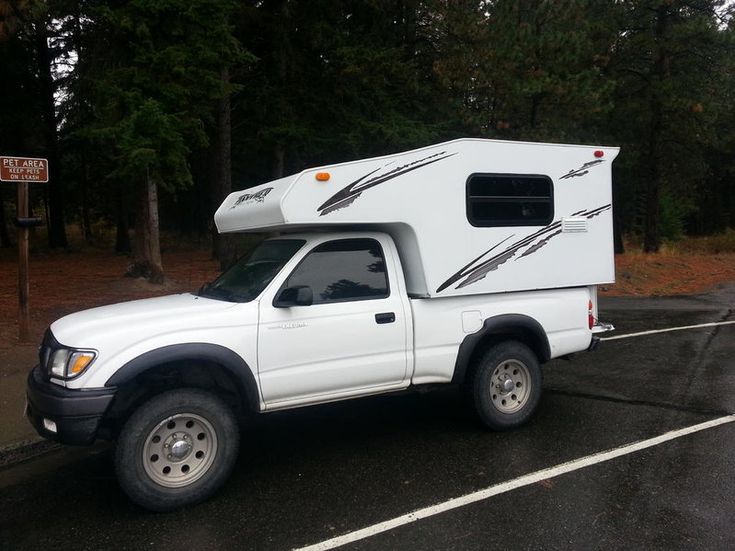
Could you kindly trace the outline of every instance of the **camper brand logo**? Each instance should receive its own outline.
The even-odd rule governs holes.
[[[387,172],[380,174],[375,174],[382,171],[395,162],[395,160],[359,178],[338,192],[320,206],[317,210],[323,216],[332,212],[349,206],[366,190],[379,185],[404,174],[450,157],[457,154],[443,151],[397,167]]]
[[[269,187],[261,190],[255,193],[249,194],[244,194],[238,197],[237,201],[229,208],[232,209],[242,204],[262,203],[267,195],[273,190],[273,187]]]
[[[512,258],[521,253],[515,260],[519,260],[536,252],[547,244],[553,238],[562,233],[562,220],[560,219],[528,236],[507,246],[503,251],[489,258],[482,260],[490,253],[515,236],[511,234],[455,273],[436,290],[437,294],[459,281],[460,282],[455,289],[459,289],[483,279],[488,273],[497,269]],[[573,213],[571,217],[584,217],[591,220],[613,207],[609,204],[592,210],[584,210]]]
[[[567,179],[575,177],[580,177],[585,175],[589,172],[589,168],[590,168],[604,162],[605,161],[601,159],[590,161],[583,164],[579,169],[571,170],[566,174],[560,177],[559,179]]]

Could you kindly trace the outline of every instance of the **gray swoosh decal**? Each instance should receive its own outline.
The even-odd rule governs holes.
[[[409,172],[448,158],[457,154],[444,151],[440,152],[407,164],[399,166],[386,173],[374,176],[373,175],[377,172],[384,169],[395,161],[393,161],[359,178],[338,192],[316,209],[323,216],[332,212],[349,206],[365,191]]]
[[[497,269],[517,254],[521,253],[517,260],[535,253],[547,244],[553,238],[561,234],[561,218],[536,232],[507,246],[503,251],[483,261],[482,259],[513,236],[513,233],[455,273],[437,288],[436,293],[439,293],[454,284],[460,282],[455,289],[459,289],[483,279],[488,273]],[[612,207],[611,203],[594,209],[575,212],[574,216],[583,216],[589,219],[595,218]]]
[[[577,169],[571,170],[567,173],[558,178],[560,180],[567,179],[575,177],[580,177],[585,175],[590,171],[588,169],[606,161],[599,159],[595,160],[584,163],[581,167]]]

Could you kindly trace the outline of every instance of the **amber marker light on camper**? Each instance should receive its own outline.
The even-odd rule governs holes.
[[[330,178],[330,174],[327,172],[320,172],[316,173],[315,177],[317,181],[323,181],[321,182],[328,181]]]

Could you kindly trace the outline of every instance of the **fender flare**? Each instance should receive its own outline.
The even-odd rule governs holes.
[[[238,384],[240,393],[246,398],[255,411],[259,410],[260,403],[258,389],[254,374],[243,358],[233,351],[223,346],[207,343],[185,343],[166,346],[149,351],[129,361],[114,373],[105,383],[105,387],[117,387],[122,385],[148,370],[163,364],[180,361],[205,361],[214,363],[220,366],[228,372]]]
[[[516,334],[520,332],[530,338],[530,347],[542,364],[551,358],[551,352],[547,334],[539,322],[531,317],[520,314],[504,314],[485,319],[482,328],[476,332],[465,337],[459,347],[452,383],[463,383],[473,355],[477,347],[485,338],[493,335]]]

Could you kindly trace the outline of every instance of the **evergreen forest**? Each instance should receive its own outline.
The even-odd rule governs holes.
[[[211,238],[213,253],[224,264],[231,262],[232,248],[213,231],[212,215],[226,194],[313,166],[397,152],[460,137],[613,145],[622,147],[614,166],[616,249],[622,253],[624,236],[635,236],[647,253],[686,235],[709,235],[735,229],[735,6],[726,0],[171,0],[0,0],[0,154],[49,158],[50,184],[32,186],[32,210],[46,221],[49,248],[68,247],[68,227],[76,225],[87,242],[94,243],[102,223],[114,234],[114,250],[133,254],[132,271],[153,281],[163,280],[159,231]],[[0,185],[0,247],[14,246],[15,190],[11,184]]]

